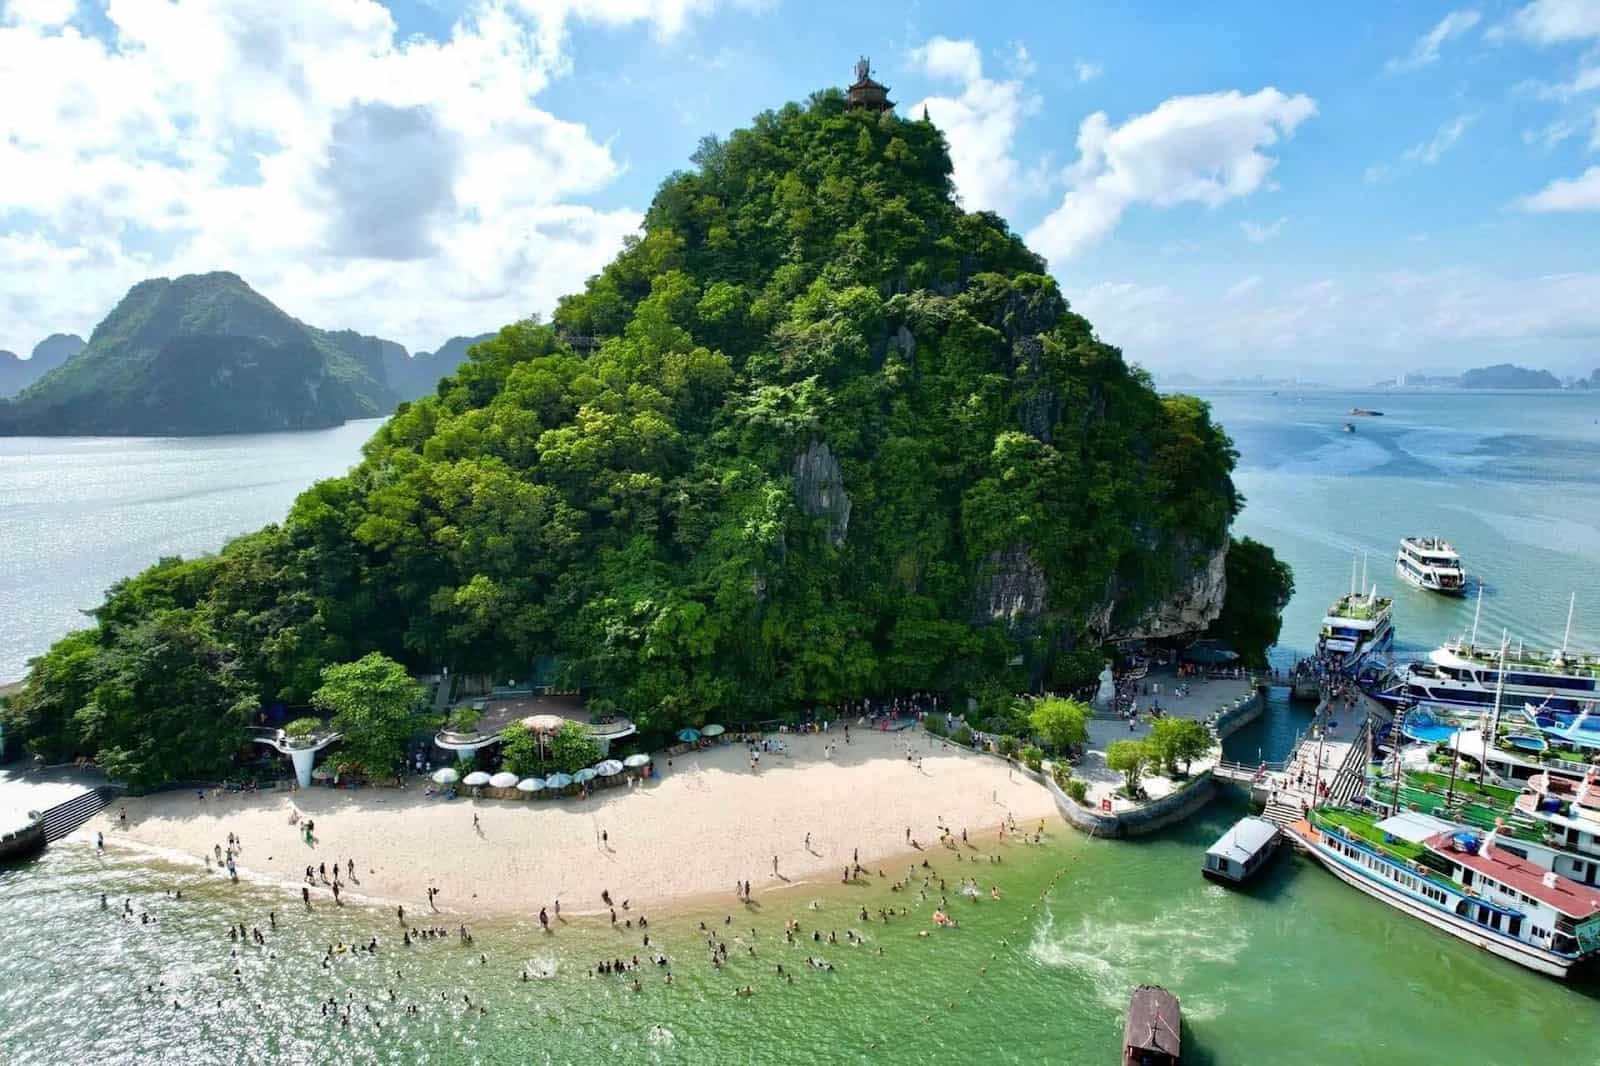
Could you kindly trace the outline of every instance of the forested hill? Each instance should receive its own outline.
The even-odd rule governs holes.
[[[278,309],[233,273],[217,273],[145,280],[134,286],[95,330],[87,346],[7,403],[0,403],[0,434],[186,435],[327,427],[349,419],[386,414],[399,400],[385,382],[382,351],[387,342],[349,332],[329,333],[304,325]]]
[[[323,666],[379,649],[413,667],[527,677],[535,655],[554,654],[593,704],[631,713],[648,734],[687,721],[756,719],[862,694],[918,689],[971,693],[1092,679],[1107,635],[1204,624],[1220,608],[1222,556],[1238,499],[1230,479],[1234,450],[1201,401],[1161,396],[1065,302],[1042,262],[993,214],[964,212],[954,199],[947,143],[932,123],[847,109],[841,92],[826,91],[699,148],[693,167],[664,181],[636,238],[547,324],[515,323],[480,345],[437,393],[403,408],[378,431],[355,471],[304,492],[285,523],[236,540],[217,556],[163,564],[113,589],[94,629],[63,641],[37,664],[12,714],[15,727],[60,749],[106,746],[117,722],[158,730],[150,715],[308,697]]]
[[[0,351],[0,398],[16,394],[54,368],[61,365],[85,346],[85,342],[76,335],[56,333],[45,338],[34,347],[29,358],[25,360],[8,351]]]

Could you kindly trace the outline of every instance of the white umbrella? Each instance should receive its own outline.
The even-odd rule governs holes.
[[[592,768],[583,768],[573,773],[572,778],[575,783],[583,784],[594,779],[597,775],[596,771]]]
[[[492,787],[499,788],[513,788],[518,782],[517,775],[505,771],[495,774],[491,777],[489,782]]]
[[[639,768],[649,764],[652,760],[650,755],[641,753],[630,755],[623,760],[623,765],[629,768]]]
[[[613,776],[621,772],[623,768],[623,764],[615,759],[606,759],[597,764],[594,769],[599,776]]]
[[[706,737],[713,737],[721,735],[726,731],[721,724],[709,724],[701,728],[701,734]]]
[[[489,774],[483,771],[474,771],[466,776],[463,783],[470,787],[475,787],[489,784],[491,779]]]
[[[438,784],[451,784],[455,783],[459,780],[459,776],[456,770],[449,767],[445,767],[434,772],[431,779]]]
[[[551,775],[545,780],[548,788],[557,790],[565,788],[571,785],[574,779],[570,776],[562,772]]]
[[[521,780],[516,785],[517,790],[527,793],[535,792],[544,790],[546,786],[544,779],[533,777]]]

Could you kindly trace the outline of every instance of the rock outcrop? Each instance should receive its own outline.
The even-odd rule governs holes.
[[[991,554],[986,561],[986,576],[977,589],[975,622],[1002,622],[1013,628],[1031,629],[1046,610],[1049,587],[1045,572],[1034,560],[1025,545],[1014,545]]]
[[[1196,552],[1191,556],[1195,561],[1179,567],[1177,584],[1172,592],[1128,622],[1112,624],[1113,613],[1108,604],[1106,639],[1111,640],[1166,638],[1202,632],[1221,613],[1226,590],[1225,563],[1228,550],[1225,544],[1207,553]]]
[[[851,501],[845,489],[841,467],[826,443],[813,439],[806,450],[797,455],[793,464],[794,488],[801,511],[812,517],[827,517],[829,542],[836,548],[843,546],[847,537],[851,510]]]

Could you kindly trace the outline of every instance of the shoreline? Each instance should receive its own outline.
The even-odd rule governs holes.
[[[438,887],[438,916],[528,918],[561,899],[563,914],[582,919],[608,915],[600,891],[651,909],[677,913],[726,904],[732,884],[748,879],[755,901],[836,886],[858,850],[865,881],[894,881],[900,866],[943,857],[936,825],[946,825],[958,839],[963,828],[986,855],[1007,816],[1021,829],[1063,824],[1049,791],[1003,763],[917,732],[889,733],[853,729],[848,748],[841,729],[818,736],[783,735],[789,754],[764,756],[760,773],[751,773],[744,745],[728,744],[678,757],[647,785],[597,793],[587,800],[517,801],[428,798],[418,789],[314,790],[198,799],[190,792],[127,799],[109,806],[73,835],[92,846],[95,832],[104,832],[107,846],[126,848],[187,866],[205,865],[205,856],[236,832],[243,844],[236,860],[240,879],[299,895],[306,865],[356,860],[357,881],[340,885],[350,905],[406,906],[408,914],[428,915],[425,887]],[[315,822],[316,844],[308,846],[289,812]],[[315,908],[332,904],[330,887],[319,879],[310,889]],[[130,811],[128,829],[118,828],[115,814],[122,805]],[[922,849],[906,847],[906,830]]]

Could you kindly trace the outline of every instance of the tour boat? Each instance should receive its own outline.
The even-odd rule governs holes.
[[[1178,998],[1161,986],[1139,986],[1132,994],[1125,1023],[1122,1062],[1123,1066],[1179,1066],[1181,1059],[1181,1012]]]
[[[1380,819],[1361,810],[1319,809],[1287,827],[1287,832],[1336,877],[1366,894],[1473,945],[1538,972],[1562,979],[1600,955],[1600,890],[1539,867],[1501,845],[1493,831],[1482,835],[1420,813],[1406,812]]]
[[[1426,662],[1403,665],[1375,695],[1388,704],[1424,705],[1436,711],[1449,710],[1459,719],[1469,721],[1486,714],[1493,705],[1500,676],[1496,652],[1463,642],[1448,642],[1430,653]],[[1535,703],[1557,724],[1567,723],[1591,708],[1600,697],[1600,656],[1526,651],[1507,656],[1504,680],[1505,696],[1510,700]]]
[[[1391,615],[1392,599],[1377,596],[1375,586],[1369,593],[1349,593],[1332,604],[1322,622],[1317,649],[1319,656],[1336,660],[1340,668],[1354,670],[1371,655],[1387,652],[1393,645],[1394,631]]]
[[[1465,591],[1466,580],[1460,556],[1449,542],[1437,537],[1405,537],[1400,540],[1396,561],[1396,573],[1405,582],[1419,589],[1449,595],[1462,595]]]
[[[1354,416],[1377,417],[1384,415],[1382,411],[1357,407],[1353,407],[1349,413]]]

